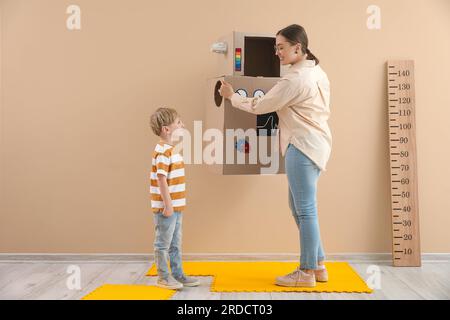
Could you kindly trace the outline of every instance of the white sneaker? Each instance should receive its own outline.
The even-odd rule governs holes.
[[[170,275],[165,279],[163,278],[158,278],[156,285],[156,286],[167,289],[181,289],[183,288],[183,284],[179,282]]]
[[[183,284],[183,286],[188,287],[192,287],[199,286],[200,284],[200,283],[197,279],[183,275],[183,276],[179,278],[175,278],[177,281]]]

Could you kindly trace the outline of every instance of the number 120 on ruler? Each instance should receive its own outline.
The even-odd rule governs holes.
[[[393,247],[393,266],[421,266],[421,261],[419,227],[417,170],[416,155],[415,112],[414,61],[408,60],[397,60],[387,62],[388,84],[389,136],[391,196]]]

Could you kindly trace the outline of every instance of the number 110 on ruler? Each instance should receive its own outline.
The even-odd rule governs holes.
[[[390,161],[391,197],[393,246],[393,266],[421,266],[421,260],[419,226],[417,170],[416,155],[415,112],[414,61],[408,60],[393,60],[387,62],[388,85],[389,139]]]

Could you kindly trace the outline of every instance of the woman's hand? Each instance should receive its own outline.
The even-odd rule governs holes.
[[[232,86],[228,83],[222,80],[221,81],[222,84],[219,90],[219,94],[223,97],[227,99],[230,99],[233,94],[234,94],[234,90]]]

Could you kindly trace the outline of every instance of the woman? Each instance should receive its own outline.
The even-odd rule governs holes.
[[[326,164],[331,153],[332,139],[330,130],[327,123],[330,113],[329,107],[330,95],[330,89],[328,77],[319,65],[319,60],[309,51],[307,35],[303,27],[293,24],[279,31],[276,36],[275,53],[283,65],[291,65],[286,75],[263,97],[245,98],[236,93],[229,83],[223,82],[219,93],[225,98],[230,99],[233,106],[245,111],[257,114],[263,114],[276,111],[279,117],[280,145],[282,153],[285,157],[285,165],[289,188],[289,205],[300,233],[300,245],[301,249],[300,266],[294,271],[284,276],[277,277],[276,284],[282,286],[305,287],[315,287],[316,281],[325,282],[329,279],[324,264],[325,256],[321,241],[318,221],[316,196],[318,179],[322,171],[326,171]]]

